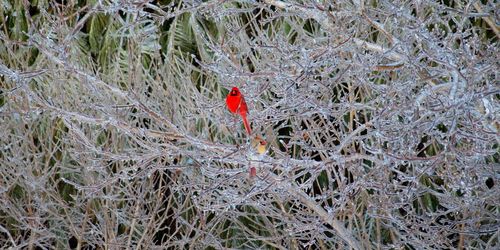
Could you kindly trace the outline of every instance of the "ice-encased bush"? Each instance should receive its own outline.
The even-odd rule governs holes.
[[[499,247],[499,125],[498,42],[497,9],[494,1],[455,2],[451,1],[227,1],[77,1],[6,1],[0,10],[0,246],[33,249],[97,248],[116,249],[140,248],[243,249],[267,248],[286,249],[447,249],[451,248],[492,249]],[[245,97],[254,134],[247,136],[238,117],[225,108],[225,97],[232,86],[238,86]],[[258,153],[259,137],[265,142],[265,153]],[[256,168],[257,177],[250,177],[250,168]]]

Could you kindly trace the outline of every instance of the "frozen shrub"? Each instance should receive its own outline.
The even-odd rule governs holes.
[[[286,1],[64,1],[3,1],[0,16],[0,246],[31,249],[74,248],[137,248],[244,249],[265,248],[288,249],[493,249],[499,247],[499,111],[497,7],[495,1]],[[247,136],[239,118],[228,111],[223,100],[232,86],[240,87],[249,106],[253,135]]]

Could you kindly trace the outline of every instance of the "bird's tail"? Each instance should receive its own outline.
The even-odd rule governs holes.
[[[247,114],[243,115],[242,116],[243,121],[244,125],[244,126],[249,136],[251,134],[251,130],[250,125],[248,122],[246,115]]]

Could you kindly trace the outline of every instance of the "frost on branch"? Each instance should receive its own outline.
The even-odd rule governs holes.
[[[131,1],[81,1],[73,3],[13,1],[2,3],[0,21],[0,246],[19,248],[164,248],[223,249],[277,248],[281,249],[462,248],[499,248],[499,146],[498,28],[495,23],[496,6],[491,0],[466,3],[438,1],[375,2],[265,1],[176,1],[166,4]],[[253,135],[247,136],[239,117],[228,112],[224,100],[232,86],[238,86],[246,98]]]

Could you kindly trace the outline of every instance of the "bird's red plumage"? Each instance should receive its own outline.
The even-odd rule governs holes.
[[[247,105],[243,96],[237,87],[233,87],[229,94],[227,95],[226,99],[226,103],[229,110],[233,113],[237,113],[242,117],[244,124],[246,130],[248,134],[251,134],[251,131],[250,126],[247,120],[247,115],[248,109]]]

